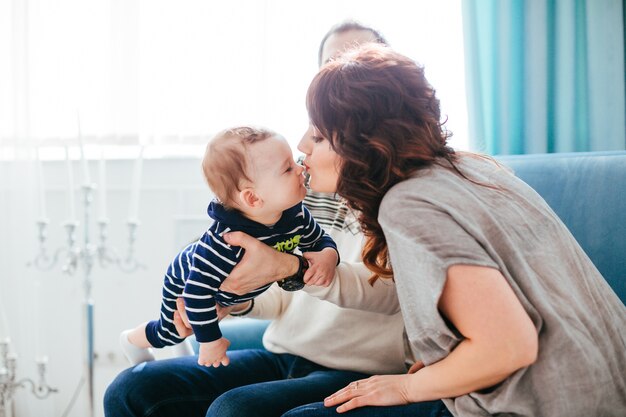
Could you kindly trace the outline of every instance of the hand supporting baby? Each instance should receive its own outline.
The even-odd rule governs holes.
[[[229,363],[229,358],[225,355],[230,343],[226,338],[223,337],[215,341],[206,343],[200,343],[198,364],[205,366],[210,366],[217,367],[221,365],[227,366]],[[178,333],[181,338],[185,338],[193,334],[193,331],[187,317],[183,298],[178,298],[176,302],[177,306],[177,310],[174,314],[174,324]],[[235,306],[223,307],[217,305],[219,321],[231,311]]]
[[[308,285],[313,285],[326,287],[330,285],[335,274],[335,270],[338,260],[338,254],[335,249],[328,247],[318,252],[305,252],[303,255],[309,263],[309,267],[304,276],[304,282]]]

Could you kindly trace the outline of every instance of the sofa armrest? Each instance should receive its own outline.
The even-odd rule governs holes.
[[[263,320],[248,318],[232,318],[223,320],[220,324],[220,328],[224,337],[228,339],[231,343],[229,350],[258,349],[264,349],[262,341],[263,335],[270,322],[269,320]],[[198,353],[198,344],[193,338],[192,344],[195,352]]]

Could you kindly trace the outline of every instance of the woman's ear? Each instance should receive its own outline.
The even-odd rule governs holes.
[[[250,209],[259,208],[263,206],[263,201],[256,193],[253,188],[247,187],[239,192],[239,197],[240,203],[244,209],[248,208]]]

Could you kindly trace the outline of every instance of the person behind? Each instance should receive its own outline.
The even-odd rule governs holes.
[[[198,364],[213,367],[230,364],[226,352],[230,343],[221,333],[218,323],[216,305],[229,306],[247,302],[254,303],[253,299],[267,289],[268,284],[240,297],[221,290],[220,285],[243,255],[241,248],[226,244],[221,236],[226,232],[240,230],[252,235],[280,252],[291,252],[297,248],[306,253],[311,262],[307,272],[317,285],[327,285],[334,275],[334,269],[338,259],[335,243],[315,221],[301,202],[305,195],[303,168],[295,163],[289,146],[284,138],[269,130],[244,126],[224,130],[211,139],[207,146],[202,165],[206,180],[217,198],[209,204],[208,213],[214,222],[199,240],[188,245],[171,262],[165,275],[160,318],[123,332],[121,336],[121,344],[128,359],[135,364],[154,358],[148,350],[181,343],[183,339],[176,330],[173,319],[177,299],[183,298],[188,319],[200,345]],[[326,250],[328,255],[319,257]]]
[[[360,260],[361,244],[355,244],[354,235],[361,237],[360,227],[353,212],[349,210],[344,201],[335,193],[322,193],[309,189],[304,200],[305,205],[311,212],[320,225],[327,231],[334,230],[333,239],[344,252],[350,247],[351,254],[348,259]],[[318,51],[318,63],[320,67],[337,55],[358,45],[373,42],[388,46],[387,41],[379,31],[353,20],[346,20],[335,25],[326,33],[320,43]],[[310,128],[305,135],[313,135]],[[346,245],[341,244],[345,239]]]
[[[388,46],[388,42],[380,32],[372,27],[366,26],[355,20],[346,20],[331,27],[321,40],[318,51],[318,66],[320,67],[336,56],[346,51],[367,43],[376,43]]]
[[[397,52],[375,45],[367,45],[326,64],[314,78],[307,93],[307,106],[314,133],[299,143],[313,190],[339,193],[359,215],[367,239],[363,258],[375,281],[394,279],[408,337],[423,362],[412,374],[375,376],[351,383],[318,404],[303,406],[284,415],[293,417],[334,415],[351,410],[350,416],[432,415],[420,408],[425,401],[443,401],[453,416],[503,415],[532,416],[623,416],[626,404],[626,309],[555,213],[535,191],[489,157],[455,151],[447,145],[448,134],[440,121],[439,101],[421,66]],[[243,241],[251,257],[264,256],[252,238]],[[345,306],[357,307],[362,302],[354,292],[340,299]]]
[[[304,291],[286,292],[274,285],[254,300],[224,309],[221,314],[231,311],[233,315],[243,312],[249,317],[272,319],[263,338],[265,350],[240,350],[227,352],[231,362],[228,367],[210,368],[197,366],[196,358],[188,356],[150,362],[123,371],[107,388],[104,399],[104,409],[106,417],[157,416],[279,416],[300,405],[317,402],[354,380],[381,373],[394,374],[406,372],[402,317],[399,312],[395,287],[380,281],[373,286],[357,278],[367,272],[361,261],[362,234],[353,213],[332,194],[318,194],[312,199],[308,190],[304,203],[337,244],[342,260],[330,285],[336,282],[346,288],[352,288],[372,300],[374,312],[340,307],[309,295]],[[354,40],[365,42],[381,40],[382,35],[373,29],[351,22],[345,22],[330,29],[320,46],[323,63],[345,49],[355,46]],[[248,276],[256,276],[255,267],[265,276],[285,278],[297,273],[298,263],[295,258],[269,248],[263,254],[264,258],[247,270],[236,267],[222,285],[223,289],[241,271]],[[188,335],[192,332],[185,329],[179,316],[176,312],[174,320],[180,333]],[[323,292],[327,289],[307,285],[304,290]],[[273,279],[242,292],[246,293],[276,280]],[[267,246],[254,238],[254,243]],[[344,42],[335,42],[339,36]]]

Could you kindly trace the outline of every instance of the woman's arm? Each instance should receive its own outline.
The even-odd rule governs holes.
[[[485,267],[465,265],[456,265],[448,268],[447,279],[438,305],[443,315],[448,318],[465,338],[444,360],[416,372],[413,383],[418,402],[429,399],[454,397],[492,386],[504,380],[514,372],[535,362],[538,352],[538,336],[536,328],[506,280],[498,270]],[[425,390],[426,382],[429,387]]]
[[[281,316],[290,303],[293,293],[291,292],[284,291],[274,284],[264,292],[254,299],[254,308],[245,317],[269,320],[275,319]]]
[[[378,280],[373,286],[369,284],[368,279],[372,273],[361,263],[342,263],[337,266],[335,276],[329,287],[311,286],[306,286],[305,290],[308,294],[331,302],[341,307],[365,310],[385,314],[394,314],[400,311],[394,283],[386,280]],[[290,254],[281,253],[252,237],[242,232],[233,232],[224,235],[225,241],[230,244],[243,247],[245,251],[243,258],[224,281],[219,289],[237,294],[244,294],[269,283],[283,279],[296,273],[298,268],[298,259]]]
[[[395,285],[391,280],[379,279],[372,286],[368,281],[372,274],[363,263],[351,263],[341,262],[336,269],[334,278],[328,287],[316,286],[306,286],[302,289],[310,295],[333,303],[340,307],[356,309],[391,315],[400,311]]]
[[[538,335],[534,325],[506,280],[498,270],[486,267],[465,265],[455,265],[448,269],[446,282],[438,306],[442,313],[464,337],[463,341],[445,358],[410,375],[392,376],[376,376],[347,387],[327,398],[324,404],[331,406],[346,403],[338,408],[339,413],[367,405],[393,405],[456,397],[492,386],[502,381],[516,371],[535,362],[538,352]]]
[[[273,282],[292,276],[298,271],[299,262],[297,258],[289,254],[280,252],[252,237],[242,232],[231,232],[224,235],[224,239],[229,245],[240,246],[245,250],[243,257],[220,286],[221,290],[240,295],[246,294],[251,291]]]

